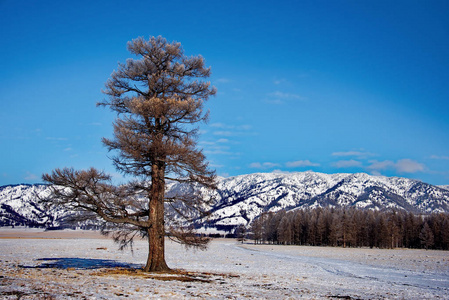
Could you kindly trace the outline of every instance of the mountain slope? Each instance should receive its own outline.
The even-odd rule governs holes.
[[[210,208],[211,213],[207,220],[198,220],[196,227],[211,227],[228,230],[240,224],[247,225],[261,213],[265,211],[272,211],[319,207],[353,207],[379,210],[388,209],[400,209],[417,213],[449,212],[449,190],[421,182],[417,180],[395,177],[372,176],[364,173],[354,174],[327,174],[312,172],[302,172],[300,173],[258,173],[226,178],[218,178],[218,189],[214,191],[200,190],[204,197],[211,200]],[[0,225],[11,225],[11,219],[17,224],[21,223],[48,226],[59,226],[67,213],[60,211],[53,211],[49,212],[37,204],[37,195],[44,195],[49,192],[48,187],[41,185],[20,185],[0,187]],[[178,193],[190,190],[186,186],[178,183],[170,182],[168,186],[168,193]]]
[[[244,175],[228,178],[220,178],[218,182],[218,190],[212,193],[203,191],[204,195],[213,200],[212,213],[208,220],[215,227],[226,228],[249,223],[263,211],[276,211],[284,209],[323,207],[351,207],[381,210],[394,208],[418,213],[449,212],[449,191],[420,181],[410,179],[394,177],[372,176],[364,173],[354,174],[325,174],[313,172],[304,172],[300,173],[263,173]],[[170,188],[177,189],[179,185],[175,184]]]
[[[4,186],[0,187],[0,226],[10,226],[19,225],[35,227],[51,226],[54,217],[41,205],[37,201],[39,197],[45,197],[50,192],[46,185],[35,185],[19,184],[21,185]]]
[[[441,186],[437,186],[439,187],[446,190],[449,190],[449,185],[439,185]]]

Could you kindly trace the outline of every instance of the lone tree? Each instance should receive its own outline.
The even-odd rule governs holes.
[[[53,205],[59,205],[69,209],[82,211],[81,217],[96,218],[104,222],[103,234],[112,233],[114,239],[123,248],[132,243],[134,238],[139,235],[147,238],[149,243],[149,253],[144,271],[169,271],[164,254],[164,237],[167,233],[171,238],[190,246],[205,247],[209,239],[194,235],[187,221],[205,211],[206,201],[190,189],[188,193],[176,193],[166,194],[166,179],[209,188],[215,188],[215,173],[209,168],[201,149],[197,148],[198,123],[207,120],[208,113],[203,111],[203,103],[217,91],[204,79],[210,76],[210,68],[205,67],[204,59],[200,56],[189,57],[185,55],[180,43],[170,42],[159,36],[148,39],[138,38],[128,42],[128,50],[141,59],[128,59],[125,64],[119,64],[117,70],[112,73],[103,92],[109,97],[96,105],[108,107],[117,114],[117,118],[113,124],[114,134],[112,139],[103,138],[104,145],[111,151],[116,153],[112,160],[116,168],[126,175],[130,175],[135,180],[125,185],[116,186],[111,183],[111,176],[92,168],[88,170],[77,171],[70,168],[56,169],[50,174],[44,174],[42,179],[52,184],[53,190],[52,196],[47,200]],[[164,219],[164,207],[168,208],[171,216],[169,220]]]

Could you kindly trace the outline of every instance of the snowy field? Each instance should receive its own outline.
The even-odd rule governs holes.
[[[186,250],[181,246],[167,241],[166,258],[170,267],[178,270],[177,274],[148,274],[127,269],[142,267],[146,259],[147,245],[146,241],[138,241],[135,245],[134,254],[127,250],[120,252],[112,241],[91,233],[55,232],[0,230],[0,299],[181,299],[191,298],[206,299],[423,299],[449,299],[449,252],[399,249],[390,250],[368,249],[349,249],[325,247],[284,246],[243,244],[227,239],[214,240],[207,251]]]

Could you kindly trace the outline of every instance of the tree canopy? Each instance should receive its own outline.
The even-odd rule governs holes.
[[[111,176],[94,168],[78,171],[71,168],[57,169],[50,174],[44,174],[42,179],[54,185],[53,192],[50,203],[85,212],[84,216],[99,218],[104,221],[104,233],[112,232],[114,238],[123,247],[129,245],[136,236],[145,236],[149,243],[149,253],[145,271],[160,271],[169,269],[165,262],[164,251],[164,238],[166,234],[183,244],[204,247],[208,240],[194,235],[188,224],[189,220],[204,213],[207,206],[204,199],[190,188],[187,192],[166,194],[166,180],[173,180],[215,189],[215,172],[210,170],[204,154],[197,146],[198,123],[207,121],[208,112],[204,111],[204,102],[217,91],[204,79],[210,76],[210,68],[206,68],[204,60],[201,56],[186,56],[179,42],[170,42],[160,37],[138,38],[128,43],[128,50],[140,59],[128,59],[125,64],[120,63],[107,82],[103,92],[108,97],[96,105],[107,107],[118,114],[113,126],[113,138],[103,138],[104,145],[116,154],[112,158],[113,164],[120,172],[133,178],[129,184],[116,186],[111,183]],[[165,209],[170,209],[170,220],[166,219]]]

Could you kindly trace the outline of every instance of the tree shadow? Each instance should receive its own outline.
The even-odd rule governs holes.
[[[41,265],[32,266],[19,266],[25,268],[39,268],[70,269],[91,269],[114,268],[120,268],[137,269],[142,268],[142,265],[124,263],[114,260],[98,259],[65,257],[61,258],[41,258],[36,261],[42,261]]]

